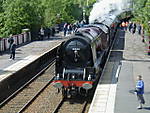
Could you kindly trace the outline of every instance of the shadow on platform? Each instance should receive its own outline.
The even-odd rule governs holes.
[[[132,60],[128,59],[123,59],[123,60],[135,62],[150,62],[150,60],[134,60],[130,59]]]
[[[150,107],[143,107],[143,109],[148,110],[150,110]]]

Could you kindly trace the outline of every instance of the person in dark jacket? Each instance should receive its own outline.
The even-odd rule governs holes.
[[[139,36],[140,34],[141,36],[141,30],[142,28],[140,24],[138,24],[137,28]]]
[[[65,37],[67,32],[67,27],[68,25],[69,24],[65,23],[63,28],[64,34]]]
[[[41,27],[40,32],[40,40],[43,40],[45,35],[45,31],[43,27]]]
[[[56,32],[54,27],[51,28],[52,32],[52,36],[55,36],[55,32]]]
[[[11,33],[9,40],[8,38],[9,47],[9,51],[11,47],[11,46],[14,42],[14,40],[12,36],[12,34]]]
[[[133,35],[136,31],[136,23],[133,23],[132,26],[132,33]]]
[[[48,38],[49,40],[51,33],[51,29],[49,28],[47,28],[47,32]]]
[[[133,24],[134,23],[130,22],[129,26],[128,29],[129,27],[129,32],[131,32]]]
[[[13,59],[14,61],[15,57],[16,45],[17,44],[13,43],[10,48],[10,59]]]
[[[144,92],[144,81],[142,80],[142,76],[140,75],[139,74],[137,78],[138,80],[136,84],[136,88],[135,92],[137,96],[137,98],[139,102],[139,107],[138,105],[137,109],[142,109],[142,104],[145,104],[145,101],[143,96]]]

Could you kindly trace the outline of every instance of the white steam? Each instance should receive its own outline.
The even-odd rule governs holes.
[[[129,10],[131,8],[132,0],[98,0],[97,3],[95,3],[92,10],[90,14],[89,21],[90,23],[94,23],[95,21],[100,22],[102,22],[106,20],[107,18],[107,21],[110,21],[115,19],[117,15],[118,15],[123,12]]]

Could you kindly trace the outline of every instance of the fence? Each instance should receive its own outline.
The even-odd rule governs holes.
[[[27,33],[24,33],[17,35],[12,36],[16,45],[19,45],[24,43],[32,41],[31,40],[31,33],[29,32],[25,32]],[[10,38],[0,38],[0,52],[1,52],[5,51],[9,49],[9,45],[8,40]]]

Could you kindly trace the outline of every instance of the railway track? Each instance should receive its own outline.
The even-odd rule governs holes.
[[[58,106],[60,101],[64,102],[71,101],[73,102],[75,100],[71,100],[63,101],[61,93],[59,94],[57,94],[57,90],[51,85],[50,85],[52,80],[55,73],[55,66],[54,68],[55,61],[52,62],[46,67],[27,83],[10,96],[0,104],[0,113],[38,113],[36,112],[44,113],[49,112],[47,113],[52,113],[55,111],[57,104]],[[82,107],[83,106],[87,105],[85,103],[87,102],[81,102],[81,106],[79,101],[73,105],[79,107],[78,111],[80,111],[79,113],[83,113],[81,111],[83,110]],[[66,104],[65,102],[65,106],[70,106]],[[62,110],[62,109],[63,108],[59,109]],[[73,107],[72,109],[74,109]],[[84,108],[86,107],[83,107]]]
[[[45,88],[49,87],[52,80],[53,80],[54,72],[55,72],[54,69],[55,69],[54,66],[55,62],[53,59],[53,62],[52,62],[45,68],[40,72],[31,80],[23,86],[13,94],[0,104],[0,113],[20,113],[24,111],[25,111],[25,110],[38,96],[38,95],[42,93]]]
[[[56,107],[54,111],[51,113],[85,113],[87,105],[88,105],[90,101],[89,102],[89,98],[87,99],[86,97],[82,97],[82,98],[78,96],[79,97],[71,98],[66,98],[68,99],[63,98]]]

